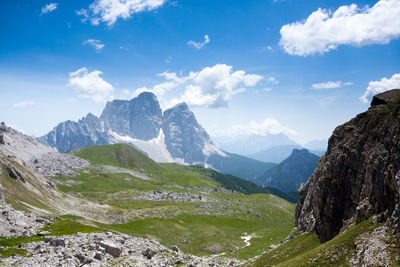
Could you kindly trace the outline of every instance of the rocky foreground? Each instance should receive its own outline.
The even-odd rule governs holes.
[[[236,260],[228,259],[220,257],[199,257],[182,253],[176,245],[170,249],[166,248],[156,241],[122,234],[115,234],[108,232],[106,233],[94,233],[86,234],[78,233],[74,235],[64,236],[47,236],[42,242],[34,242],[21,245],[20,248],[25,249],[31,257],[24,257],[17,255],[4,259],[0,263],[7,266],[96,266],[144,266],[148,267],[153,266],[174,266],[178,265],[187,266],[238,266],[244,262]]]

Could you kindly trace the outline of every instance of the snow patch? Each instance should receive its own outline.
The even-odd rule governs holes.
[[[132,144],[144,152],[152,159],[157,162],[180,163],[184,160],[180,159],[173,158],[167,149],[164,140],[164,134],[161,128],[158,137],[154,138],[150,140],[146,141],[141,140],[132,138],[128,136],[122,136],[110,130],[109,133],[118,141]]]
[[[243,237],[242,235],[241,238],[245,243],[245,246],[243,247],[247,247],[251,245],[250,240],[254,237],[253,233],[252,235],[247,235],[247,233],[244,233]]]
[[[212,155],[217,154],[223,157],[228,157],[228,155],[226,154],[211,143],[206,142],[204,145],[202,152],[207,158]]]

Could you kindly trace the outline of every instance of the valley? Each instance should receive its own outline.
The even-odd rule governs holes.
[[[118,236],[123,235],[129,240],[134,237],[160,242],[156,250],[170,249],[175,246],[188,255],[181,263],[188,263],[196,259],[222,264],[228,261],[235,265],[239,264],[268,250],[269,246],[278,243],[288,235],[293,227],[294,204],[273,194],[275,191],[291,200],[290,196],[273,189],[257,187],[255,184],[199,166],[180,165],[175,163],[156,163],[141,152],[125,144],[118,144],[89,147],[74,154],[86,163],[78,168],[72,167],[73,173],[67,172],[45,178],[32,172],[30,177],[20,181],[11,178],[8,166],[14,166],[15,172],[24,177],[30,171],[23,166],[30,162],[40,162],[35,157],[17,158],[22,165],[15,162],[4,163],[1,178],[6,202],[11,203],[12,207],[27,212],[33,211],[46,219],[45,226],[39,226],[30,236],[0,239],[1,255],[7,259],[4,263],[22,265],[30,263],[37,264],[45,260],[36,254],[34,242],[46,242],[48,236],[60,236],[64,242],[79,242],[71,241],[78,232],[84,234],[99,233],[112,232]],[[18,151],[19,147],[30,148],[31,152],[46,148],[29,137],[23,144],[7,142],[24,136],[3,125],[4,146],[6,151]],[[59,263],[80,262],[78,258],[66,249],[65,254],[71,257],[57,259]],[[66,164],[80,160],[71,155],[69,160],[59,162],[61,171]],[[41,167],[51,163],[54,157],[40,157]],[[88,252],[82,256],[95,262],[101,262]],[[173,262],[178,261],[177,256],[163,256]],[[20,222],[16,221],[10,228],[15,230]],[[23,225],[29,225],[31,219],[27,218]],[[128,262],[132,262],[128,257],[119,259]],[[247,233],[252,238],[243,240]],[[141,260],[146,263],[146,257],[141,256]],[[35,164],[36,171],[42,168]],[[50,251],[54,248],[50,245],[47,249]],[[38,183],[33,179],[42,179]],[[57,163],[52,166],[57,169]],[[102,260],[112,260],[106,257]],[[49,189],[45,185],[52,185]],[[12,254],[17,256],[8,258]],[[43,194],[49,195],[43,198]],[[27,254],[27,260],[23,260]]]

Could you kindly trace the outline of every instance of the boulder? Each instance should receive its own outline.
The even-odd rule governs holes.
[[[119,257],[120,256],[122,252],[121,248],[120,248],[115,244],[109,241],[100,241],[98,244],[106,250],[104,251],[115,258]]]
[[[148,258],[149,259],[151,259],[155,254],[155,252],[149,248],[148,248],[142,252],[142,255]]]

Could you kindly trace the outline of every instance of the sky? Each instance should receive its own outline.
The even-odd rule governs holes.
[[[99,116],[107,101],[114,99],[130,99],[145,91],[155,92],[163,110],[183,101],[188,104],[200,123],[212,137],[276,133],[284,133],[297,142],[304,144],[312,140],[328,139],[335,127],[367,109],[373,95],[400,86],[400,0],[365,1],[321,0],[316,1],[279,0],[71,0],[0,0],[0,96],[0,121],[34,137],[45,134],[62,121],[79,119],[90,112]]]

